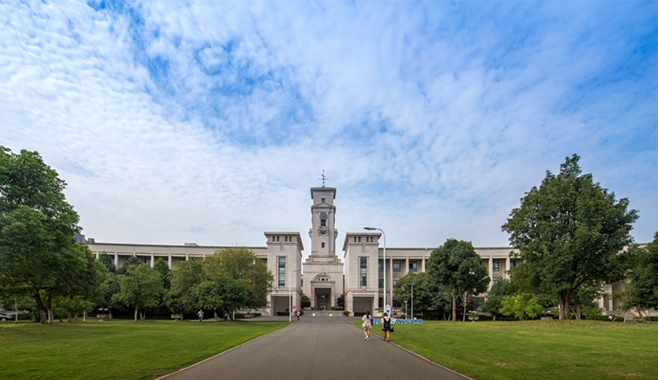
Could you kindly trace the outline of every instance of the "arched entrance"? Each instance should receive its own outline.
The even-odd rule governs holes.
[[[312,297],[311,298],[311,307],[318,311],[325,310],[331,310],[336,306],[335,301],[335,280],[325,273],[320,273],[311,282]]]

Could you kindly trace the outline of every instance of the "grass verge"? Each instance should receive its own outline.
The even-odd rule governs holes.
[[[52,325],[43,325],[36,323],[0,323],[0,379],[152,379],[175,371],[227,350],[262,335],[285,327],[288,322],[215,322],[205,321],[201,326],[198,322],[146,321],[111,320],[102,322],[56,323]]]
[[[475,322],[457,323],[441,321],[427,321],[420,325],[395,325],[395,332],[390,335],[392,341],[430,360],[476,379],[609,379],[613,378],[658,379],[658,324],[645,324],[637,323],[621,324],[597,321],[538,321],[516,322]],[[380,326],[375,326],[373,332],[381,336]],[[353,323],[360,327],[360,320]]]

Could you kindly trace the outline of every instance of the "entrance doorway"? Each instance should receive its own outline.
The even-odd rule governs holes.
[[[332,296],[330,288],[315,288],[315,310],[321,311],[324,310],[331,310],[332,304]]]

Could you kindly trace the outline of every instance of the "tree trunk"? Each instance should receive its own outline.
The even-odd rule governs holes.
[[[463,322],[467,321],[466,320],[466,316],[467,302],[467,298],[468,292],[464,292],[463,295]]]
[[[568,320],[569,318],[569,296],[568,292],[564,293],[560,292],[557,294],[560,308],[559,320]]]
[[[134,322],[137,322],[138,320],[138,305],[136,304],[134,308]]]
[[[46,308],[40,295],[37,291],[34,296],[39,310],[40,319],[40,323],[44,324],[47,323],[47,313]]]
[[[456,321],[456,306],[457,302],[456,301],[458,297],[453,295],[452,298],[452,321]]]
[[[110,320],[113,319],[111,309],[112,308],[108,308],[108,316]]]
[[[73,321],[73,314],[71,310],[68,310],[67,315],[67,322],[69,322],[69,323]]]

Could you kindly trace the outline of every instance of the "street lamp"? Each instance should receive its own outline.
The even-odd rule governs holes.
[[[406,300],[404,301],[405,305],[405,315],[408,319],[407,308],[407,303],[408,301]]]
[[[413,293],[413,287],[415,284],[416,283],[412,283],[411,292],[411,319],[414,319],[414,312]]]
[[[290,271],[289,278],[290,282],[289,283],[289,310],[288,308],[289,316],[289,323],[291,323],[292,319],[292,300],[293,296],[292,285],[292,273],[295,272],[299,271],[301,269],[295,269]]]
[[[384,309],[386,312],[386,308],[387,302],[386,304],[387,291],[386,293],[387,287],[386,266],[386,237],[385,233],[382,229],[374,227],[364,227],[365,230],[376,230],[381,231],[384,239],[383,260],[383,277],[384,281],[383,288],[384,293],[383,298],[383,303]]]

